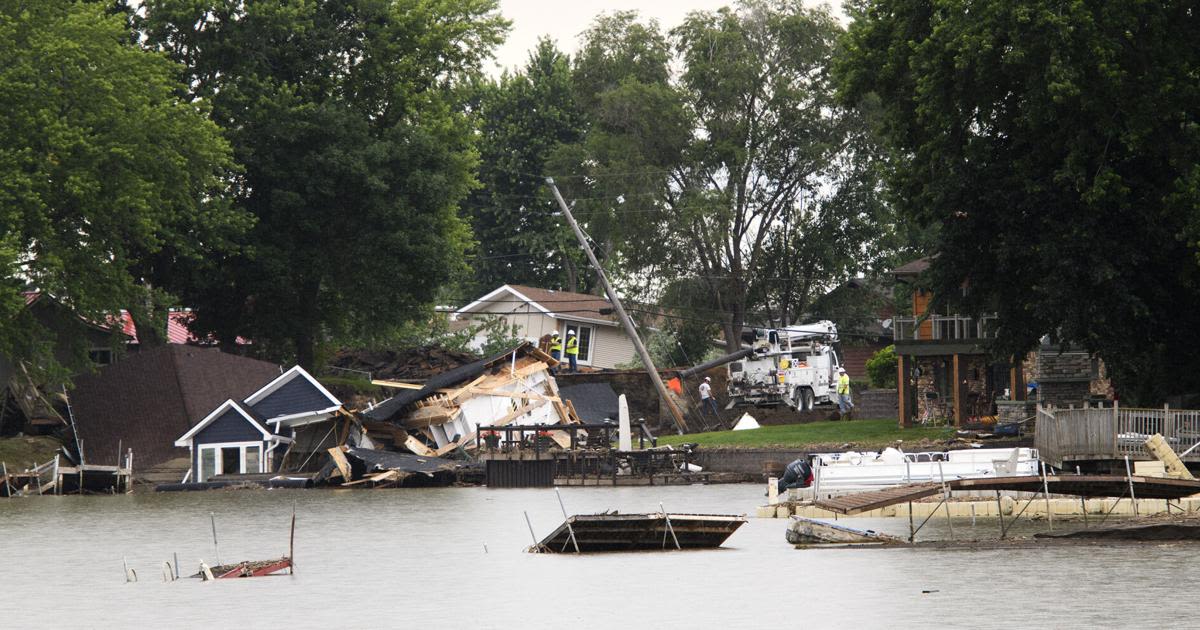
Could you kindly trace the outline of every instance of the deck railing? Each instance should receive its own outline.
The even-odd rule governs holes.
[[[1116,406],[1109,408],[1057,409],[1039,408],[1035,428],[1035,445],[1044,461],[1061,468],[1067,462],[1089,460],[1114,460],[1126,457],[1136,460],[1153,459],[1143,445],[1145,440],[1156,433],[1161,434],[1170,446],[1186,461],[1200,461],[1200,448],[1193,448],[1200,444],[1200,410],[1189,410],[1130,408]]]
[[[927,317],[922,321],[916,317],[894,317],[893,332],[894,340],[943,341],[988,339],[995,337],[995,326],[996,316],[970,317],[955,315],[944,316],[934,314]]]

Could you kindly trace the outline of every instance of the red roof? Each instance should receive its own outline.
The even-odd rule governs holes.
[[[166,336],[168,343],[192,345],[216,345],[216,339],[201,340],[191,333],[188,327],[194,316],[190,309],[169,310],[167,321],[167,327]],[[136,324],[128,311],[122,310],[120,314],[120,324],[121,332],[130,339],[127,343],[139,343]],[[26,307],[37,301],[43,294],[39,291],[23,292]],[[239,336],[235,342],[239,345],[249,345],[250,341]],[[99,327],[107,329],[109,325],[102,325]]]

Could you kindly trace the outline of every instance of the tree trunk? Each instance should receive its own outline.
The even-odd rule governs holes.
[[[152,313],[149,318],[145,318],[139,315],[136,315],[131,311],[129,315],[135,326],[138,340],[139,347],[143,349],[164,346],[167,342],[165,331],[155,324],[157,317],[157,313]]]
[[[563,256],[565,263],[565,269],[567,273],[567,286],[566,290],[570,292],[578,292],[578,271],[573,261],[567,252],[563,252]]]
[[[293,338],[293,342],[295,346],[296,358],[297,364],[310,373],[314,371],[315,355],[315,341],[314,336],[307,330],[296,334]]]

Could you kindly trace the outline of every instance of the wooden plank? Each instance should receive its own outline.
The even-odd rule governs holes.
[[[362,479],[341,484],[343,486],[353,486],[368,483],[380,483],[398,480],[400,475],[399,471],[393,470],[388,470],[366,476]]]
[[[514,374],[514,378],[522,378],[540,371],[544,371],[549,370],[550,366],[546,363],[540,361],[536,361],[519,369]]]
[[[529,400],[542,400],[556,402],[561,402],[561,398],[554,396],[549,396],[532,392],[507,391],[494,389],[484,390],[476,389],[472,391],[473,394],[505,397]]]
[[[415,429],[429,426],[432,424],[440,424],[450,421],[459,410],[457,407],[453,408],[444,407],[439,405],[433,405],[419,408],[402,419],[405,428],[410,429]]]
[[[423,389],[424,385],[418,384],[387,380],[372,380],[371,383],[373,385],[392,388],[415,390]]]
[[[544,400],[537,400],[520,407],[512,411],[498,419],[493,421],[490,426],[503,426],[510,423],[517,418],[534,410],[535,410],[548,402]]]
[[[327,450],[330,455],[343,479],[347,481],[351,481],[352,477],[350,465],[344,454],[341,447],[334,447]]]
[[[1172,477],[1186,479],[1195,479],[1178,456],[1166,441],[1162,435],[1156,433],[1145,441],[1145,445],[1151,454],[1164,464],[1167,473]]]
[[[463,396],[470,392],[471,388],[477,385],[488,377],[485,375],[481,375],[468,384],[449,394],[447,398],[448,402],[453,403]]]
[[[424,443],[412,435],[408,435],[406,440],[402,444],[416,455],[423,456],[435,456],[435,451],[431,449]]]

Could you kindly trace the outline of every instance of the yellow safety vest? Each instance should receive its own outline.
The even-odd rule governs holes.
[[[561,338],[557,336],[552,336],[550,340],[550,345],[549,347],[552,352],[556,351],[560,352],[563,350],[562,345]]]
[[[839,378],[838,382],[837,391],[838,394],[850,394],[850,379],[848,374],[842,374]]]
[[[578,346],[578,337],[572,336],[567,339],[566,345],[566,353],[569,355],[578,355],[579,351]]]

